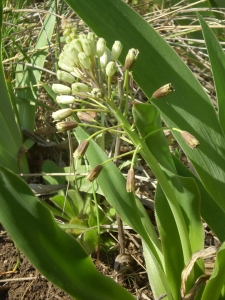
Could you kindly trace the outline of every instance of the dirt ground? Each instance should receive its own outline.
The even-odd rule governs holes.
[[[47,280],[33,267],[22,253],[20,253],[20,263],[15,273],[8,273],[13,270],[17,262],[18,256],[17,250],[13,242],[4,229],[0,226],[0,300],[37,300],[41,299],[48,300],[72,300],[73,298]],[[141,249],[138,249],[138,246],[131,242],[129,242],[130,245],[127,250],[131,253],[130,257],[131,265],[126,271],[126,275],[115,276],[114,264],[118,253],[113,252],[111,256],[106,258],[103,252],[99,260],[96,259],[96,253],[93,254],[93,260],[98,270],[104,274],[113,278],[118,282],[119,282],[139,299],[153,299],[150,289],[146,273],[142,266],[143,260]]]

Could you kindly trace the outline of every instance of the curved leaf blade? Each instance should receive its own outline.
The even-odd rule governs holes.
[[[224,299],[224,294],[221,298],[219,297],[225,281],[225,244],[223,244],[217,254],[217,258],[214,267],[213,272],[204,290],[201,300],[221,299]]]
[[[21,161],[20,166],[21,170],[20,171],[17,162],[17,155],[20,148],[22,144],[22,134],[18,125],[15,120],[15,116],[9,91],[6,83],[2,61],[2,38],[1,40],[2,32],[2,2],[0,2],[0,89],[1,93],[0,102],[0,129],[1,127],[0,134],[0,164],[10,169],[16,173],[22,172],[29,173],[26,159],[23,157]]]
[[[132,295],[108,277],[101,275],[95,268],[90,258],[81,245],[72,237],[59,228],[48,209],[43,206],[37,199],[27,185],[18,177],[3,167],[0,167],[0,220],[5,228],[9,233],[13,240],[30,261],[44,276],[76,299],[85,300],[91,299],[100,300],[106,300],[104,299],[114,300],[119,298],[129,300],[135,300]]]
[[[221,126],[222,127],[224,132],[225,132],[225,87],[224,83],[225,69],[225,55],[223,50],[217,39],[210,28],[209,27],[202,17],[198,14],[198,16],[202,29],[207,48],[207,50],[209,57],[211,65],[213,76],[214,81],[216,90],[218,106],[219,110],[219,118]]]

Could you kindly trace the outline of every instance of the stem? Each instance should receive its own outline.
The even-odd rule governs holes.
[[[167,130],[176,131],[181,133],[183,131],[177,128],[169,127],[163,127],[152,131],[148,134],[143,137],[144,140],[150,136],[151,135],[152,135],[157,132]]]
[[[108,99],[111,99],[111,76],[108,76]]]
[[[161,169],[157,161],[145,143],[142,138],[141,138],[134,132],[130,130],[131,126],[127,120],[122,114],[120,110],[115,106],[112,101],[110,104],[111,111],[119,123],[123,124],[123,128],[126,133],[132,141],[136,148],[140,145],[140,149],[139,151],[143,158],[150,167],[152,171],[155,175],[159,182],[166,196],[171,209],[174,216],[175,220],[179,233],[181,241],[184,257],[185,263],[189,263],[188,262],[191,256],[191,249],[188,237],[188,233],[184,219],[179,205],[174,194],[173,190],[168,181],[164,173]]]
[[[92,139],[92,138],[101,133],[106,131],[110,131],[114,129],[115,128],[121,127],[121,124],[108,128],[103,128],[103,129],[96,132],[90,136],[89,136],[88,140]],[[91,125],[93,126],[88,125],[90,127],[97,128],[99,128],[99,126]],[[84,126],[84,127],[88,126],[85,124],[80,124],[79,122],[79,126]]]
[[[96,194],[96,188],[94,186],[94,182],[92,182],[92,189],[94,201],[95,202],[96,212],[97,227],[98,237],[98,250],[100,247],[100,224],[99,211],[97,199]],[[99,255],[99,249],[98,251],[98,257]],[[99,257],[98,258],[99,260]]]
[[[125,89],[126,93],[126,98],[124,112],[124,116],[126,117],[128,113],[128,97],[129,83],[128,85],[129,81],[129,72],[130,71],[126,70],[125,75],[125,79],[123,88]]]

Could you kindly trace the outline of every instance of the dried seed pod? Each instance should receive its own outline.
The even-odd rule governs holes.
[[[88,147],[89,143],[89,141],[88,140],[84,140],[84,142],[83,140],[74,152],[73,157],[76,158],[81,159],[85,153]]]
[[[78,123],[74,121],[62,121],[64,122],[60,122],[56,124],[56,127],[59,132],[63,132],[76,128],[78,125]]]
[[[135,185],[135,178],[134,169],[129,169],[127,176],[126,187],[127,192],[129,192],[129,193],[134,191]]]
[[[152,97],[156,99],[159,98],[165,97],[166,96],[172,92],[175,91],[174,87],[170,84],[172,83],[169,83],[161,87],[153,93]]]
[[[181,134],[182,138],[184,139],[188,146],[192,148],[196,148],[200,143],[193,135],[186,131],[182,131]]]
[[[87,180],[91,182],[97,178],[101,171],[102,171],[103,167],[102,165],[98,165],[92,169],[86,177]]]

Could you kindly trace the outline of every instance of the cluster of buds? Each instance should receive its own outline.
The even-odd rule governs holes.
[[[107,76],[113,77],[117,69],[115,61],[120,55],[122,51],[122,44],[116,40],[112,47],[111,56],[106,47],[106,41],[102,38],[96,39],[94,33],[90,32],[86,35],[82,34],[75,38],[71,38],[71,35],[68,43],[66,43],[61,54],[59,56],[58,66],[62,69],[57,71],[57,79],[69,85],[59,84],[53,84],[52,89],[57,95],[56,99],[57,103],[66,104],[73,104],[77,98],[82,99],[87,99],[90,95],[96,98],[102,97],[105,93],[102,89],[103,78]],[[72,27],[70,23],[64,21],[65,32],[68,32]]]
[[[64,16],[62,16],[61,26],[63,30],[63,35],[66,36],[66,41],[67,43],[76,37],[77,32],[77,28],[74,22],[70,19],[68,19]]]

